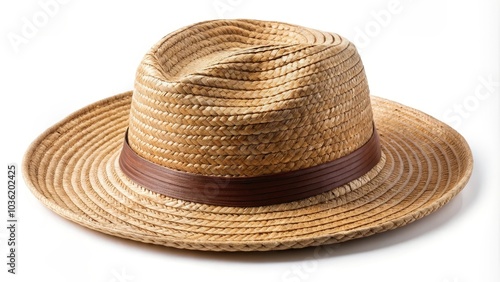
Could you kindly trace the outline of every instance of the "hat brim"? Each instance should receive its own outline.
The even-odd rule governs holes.
[[[112,235],[139,241],[179,248],[218,251],[263,251],[305,247],[339,242],[367,236],[396,228],[414,221],[440,208],[461,191],[470,177],[473,163],[470,149],[461,135],[445,124],[415,109],[388,100],[371,96],[374,118],[380,138],[383,155],[381,163],[369,181],[343,187],[311,198],[284,204],[259,207],[221,207],[178,200],[154,193],[135,184],[120,171],[118,158],[127,126],[132,92],[127,92],[92,104],[74,113],[49,129],[33,142],[23,160],[24,177],[33,194],[47,207],[65,218],[92,229]]]

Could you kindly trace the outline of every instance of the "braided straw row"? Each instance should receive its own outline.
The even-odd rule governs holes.
[[[226,176],[254,176],[295,170],[318,165],[340,158],[363,145],[372,135],[372,114],[367,83],[362,63],[353,44],[338,35],[276,22],[232,20],[203,22],[186,28],[165,37],[146,54],[138,69],[130,116],[129,142],[133,150],[147,160],[177,170],[207,175]]]
[[[399,227],[431,213],[447,202],[465,186],[472,169],[472,158],[468,146],[458,133],[444,124],[418,111],[380,98],[372,97],[374,117],[381,140],[384,155],[380,164],[362,178],[323,194],[299,201],[277,205],[247,208],[223,207],[199,204],[174,199],[153,193],[135,184],[120,172],[117,160],[128,121],[131,93],[125,93],[86,107],[50,129],[36,140],[26,154],[23,169],[27,183],[36,197],[52,210],[66,218],[95,230],[121,237],[144,242],[181,248],[218,251],[262,251],[295,248],[340,242],[370,235]]]

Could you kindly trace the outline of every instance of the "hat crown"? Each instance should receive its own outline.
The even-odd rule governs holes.
[[[297,170],[322,164],[347,155],[366,143],[373,133],[373,120],[367,81],[362,63],[354,45],[339,35],[282,23],[244,20],[218,20],[196,24],[167,35],[146,54],[138,68],[130,113],[128,140],[131,148],[142,158],[171,169],[198,174],[218,176],[257,176]]]

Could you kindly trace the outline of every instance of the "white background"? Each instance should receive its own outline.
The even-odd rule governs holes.
[[[248,0],[164,1],[94,1],[70,0],[45,11],[42,4],[51,0],[26,0],[2,2],[0,9],[1,156],[0,177],[6,178],[6,164],[14,162],[20,165],[22,156],[30,142],[50,126],[74,111],[97,100],[132,89],[136,68],[144,53],[164,35],[188,24],[215,18],[248,18],[278,20],[341,34],[355,42],[363,59],[372,94],[391,99],[422,110],[454,126],[469,142],[475,158],[475,167],[471,180],[463,192],[449,204],[434,214],[398,230],[329,247],[265,253],[212,253],[178,250],[119,239],[88,230],[61,218],[39,203],[21,180],[18,189],[18,275],[7,274],[7,231],[3,222],[0,226],[0,281],[87,281],[124,282],[185,280],[190,281],[414,281],[438,282],[500,281],[500,256],[499,105],[499,28],[500,6],[498,1],[422,1],[400,0],[354,1],[252,1]],[[2,188],[0,198],[0,220],[6,221],[6,189]],[[25,31],[31,22],[37,30]]]

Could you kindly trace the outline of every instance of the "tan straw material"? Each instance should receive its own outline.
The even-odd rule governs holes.
[[[25,180],[35,196],[53,211],[68,219],[100,232],[143,242],[188,249],[220,251],[268,251],[335,243],[366,236],[403,226],[434,211],[449,201],[466,185],[472,170],[472,156],[466,141],[452,128],[420,111],[381,98],[370,96],[362,62],[353,44],[339,35],[283,23],[246,20],[218,20],[195,24],[167,35],[146,54],[138,69],[134,91],[117,95],[83,108],[46,131],[28,149],[23,164]],[[248,178],[301,171],[323,165],[349,155],[362,146],[375,134],[374,125],[380,141],[380,159],[367,173],[356,179],[320,194],[297,200],[268,205],[235,206],[207,204],[174,198],[151,191],[154,187],[141,186],[133,181],[120,167],[119,160],[127,129],[130,148],[140,157],[158,166],[181,173],[223,178]],[[215,197],[226,188],[216,181],[206,184],[203,196]]]

